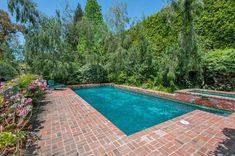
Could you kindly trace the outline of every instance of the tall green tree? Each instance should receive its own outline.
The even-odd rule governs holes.
[[[64,30],[62,20],[59,12],[57,12],[56,16],[50,18],[42,16],[40,18],[41,20],[38,26],[32,26],[29,33],[25,37],[26,41],[24,51],[25,59],[31,68],[31,71],[37,74],[42,75],[48,78],[60,80],[66,80],[69,74],[69,70],[71,65],[69,57],[67,57],[67,52],[65,48],[64,38],[63,33],[64,35]]]
[[[103,16],[101,11],[101,7],[98,3],[97,0],[87,0],[86,3],[84,15],[85,20],[87,20],[96,24],[103,24]]]
[[[195,20],[199,17],[203,4],[201,0],[172,0],[170,6],[169,12],[168,14],[170,18],[175,17],[180,18],[181,27],[178,36],[178,46],[173,48],[168,46],[166,54],[169,54],[169,57],[174,56],[179,58],[177,59],[172,59],[176,61],[172,67],[166,69],[166,72],[168,83],[172,86],[175,81],[182,84],[191,86],[194,85],[200,81],[202,69],[201,66],[201,56],[198,44],[197,34],[195,30]],[[172,54],[176,52],[178,54]]]
[[[76,23],[81,21],[84,15],[84,13],[81,7],[80,2],[79,4],[78,2],[77,7],[74,14],[73,19],[73,23]]]
[[[66,27],[67,31],[66,29],[66,40],[68,44],[67,46],[71,46],[70,47],[73,52],[75,52],[77,48],[76,48],[77,46],[80,34],[79,34],[80,32],[78,30],[78,25],[81,21],[82,23],[82,19],[84,15],[83,11],[79,2],[77,5],[77,7],[74,13],[73,13],[71,21],[68,22]]]
[[[199,17],[203,4],[202,0],[176,0],[178,1],[174,1],[172,5],[176,11],[180,13],[182,22],[182,27],[179,35],[179,44],[180,50],[179,48],[180,54],[179,53],[180,78],[182,75],[186,81],[187,82],[191,83],[195,82],[195,79],[198,83],[198,81],[201,76],[201,57],[200,52],[198,48],[198,44],[197,35],[195,29],[195,20]]]
[[[127,57],[128,48],[130,47],[130,40],[129,36],[125,31],[126,26],[129,21],[129,18],[127,12],[127,7],[125,3],[113,3],[113,4],[110,8],[107,17],[108,25],[112,35],[112,39],[109,40],[110,44],[109,46],[113,49],[110,51],[109,60],[111,60],[107,63],[106,68],[108,71],[109,75],[108,75],[110,80],[112,81],[116,81],[119,76],[119,75],[123,75],[125,67],[124,62]]]

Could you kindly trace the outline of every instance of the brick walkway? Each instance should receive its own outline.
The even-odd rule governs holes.
[[[130,136],[127,136],[123,133],[103,116],[78,96],[70,89],[66,89],[62,91],[54,91],[48,94],[46,98],[49,102],[47,105],[43,106],[44,111],[40,114],[40,120],[46,121],[42,123],[43,128],[40,130],[41,140],[37,141],[40,148],[38,151],[39,155],[79,155],[86,156],[90,155],[99,156],[115,156],[124,155],[133,156],[141,155],[161,156],[170,155],[174,156],[195,155],[216,155],[222,153],[230,155],[233,155],[232,146],[234,147],[235,119],[235,113],[234,113],[228,117],[223,117],[197,110],[174,119],[155,126]],[[189,121],[190,125],[184,125],[179,122],[183,119]]]

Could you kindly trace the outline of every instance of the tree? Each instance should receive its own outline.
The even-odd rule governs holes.
[[[16,32],[22,30],[22,26],[17,24],[15,24],[11,22],[9,17],[7,13],[5,11],[1,10],[0,11],[0,47],[3,44],[8,44],[8,43],[13,36]],[[4,52],[2,48],[0,48],[0,59],[3,59],[3,52]]]
[[[1,43],[8,40],[10,38],[11,34],[14,34],[23,27],[19,26],[21,25],[13,24],[10,20],[10,19],[8,15],[5,11],[1,10],[0,11],[0,41]]]
[[[16,62],[15,55],[16,50],[14,48],[15,45],[14,42],[16,39],[15,34],[17,33],[15,32],[22,31],[23,29],[23,27],[21,25],[12,23],[8,15],[5,11],[1,10],[0,11],[0,79],[7,80],[12,78],[17,72],[17,66],[15,62]]]
[[[199,82],[199,80],[201,77],[201,70],[202,72],[201,63],[201,57],[200,52],[198,48],[198,44],[197,35],[195,31],[195,20],[199,17],[201,8],[202,8],[203,4],[201,0],[173,0],[170,6],[173,13],[169,12],[170,16],[175,15],[181,19],[181,24],[182,24],[178,39],[179,39],[178,46],[178,50],[174,50],[175,53],[178,53],[178,59],[176,59],[178,64],[179,65],[174,67],[178,68],[179,73],[178,75],[171,78],[171,82],[172,82],[172,78],[176,78],[179,83],[183,83],[189,85],[195,85],[195,82]],[[171,74],[166,74],[169,75],[173,75],[171,71]],[[176,72],[177,69],[172,70]]]
[[[110,33],[111,35],[111,39],[109,39],[107,46],[111,48],[108,48],[109,54],[109,60],[106,65],[106,68],[109,74],[108,76],[111,81],[120,81],[116,79],[118,79],[119,75],[123,75],[125,69],[124,62],[127,57],[128,50],[130,46],[130,37],[128,33],[125,33],[125,29],[127,24],[129,21],[128,13],[127,12],[127,8],[126,4],[122,3],[114,3],[109,10],[107,18],[108,25],[111,31]]]
[[[24,50],[25,60],[31,68],[31,71],[34,73],[45,76],[47,78],[55,79],[59,80],[63,80],[67,79],[69,72],[68,72],[71,66],[70,61],[66,54],[67,54],[66,48],[64,41],[64,31],[63,24],[59,12],[57,12],[56,17],[52,17],[48,18],[49,17],[40,16],[41,22],[36,26],[32,26],[29,33],[25,37],[26,41]]]
[[[108,15],[108,19],[109,27],[111,30],[112,31],[116,33],[123,33],[125,30],[129,21],[128,15],[127,6],[125,3],[119,2],[121,3],[114,4],[114,5],[110,7]]]
[[[16,16],[16,21],[18,22],[25,23],[29,22],[33,24],[36,24],[37,20],[39,16],[39,14],[37,10],[36,5],[33,1],[29,0],[8,0],[8,8],[9,10],[12,15],[15,14]]]
[[[81,21],[83,17],[84,14],[80,4],[79,2],[78,4],[73,17],[73,23],[76,23]]]
[[[66,46],[70,46],[70,47],[72,51],[76,51],[77,48],[76,47],[78,43],[79,37],[78,24],[83,21],[82,20],[84,14],[82,9],[80,3],[78,3],[77,7],[72,17],[71,21],[68,22],[66,27],[67,31],[66,29],[66,42],[69,44]]]
[[[84,16],[85,20],[87,20],[96,24],[103,24],[103,18],[101,10],[101,6],[98,4],[97,0],[87,0],[85,8],[85,11]]]

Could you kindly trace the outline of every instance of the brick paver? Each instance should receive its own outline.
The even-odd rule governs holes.
[[[235,113],[234,113],[228,117],[224,117],[197,110],[165,122],[129,136],[127,136],[103,116],[70,89],[63,90],[57,90],[47,94],[46,100],[50,102],[44,106],[44,110],[40,115],[40,120],[46,121],[42,123],[43,128],[40,131],[41,139],[37,142],[40,147],[38,153],[41,155],[79,155],[86,156],[90,155],[99,156],[140,156],[144,155],[157,156],[173,155],[171,156],[198,155],[215,155],[219,148],[218,148],[222,142],[229,138],[222,132],[227,129],[235,131]],[[184,125],[179,122],[183,119],[191,123],[188,125]]]

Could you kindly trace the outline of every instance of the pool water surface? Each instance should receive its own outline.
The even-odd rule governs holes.
[[[89,104],[104,116],[115,125],[123,132],[127,135],[130,135],[153,126],[155,125],[174,118],[198,109],[204,111],[220,115],[226,116],[230,114],[229,112],[217,109],[201,106],[191,104],[187,104],[180,102],[153,96],[145,95],[134,92],[121,89],[113,87],[94,87],[92,88],[73,89],[80,97],[81,97]]]

